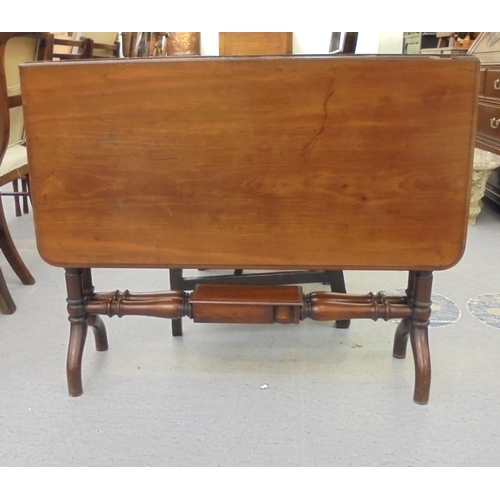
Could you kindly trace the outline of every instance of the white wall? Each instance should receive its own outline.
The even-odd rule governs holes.
[[[306,30],[293,32],[293,53],[298,54],[324,54],[328,53],[330,44],[331,32],[312,30]],[[359,32],[356,53],[361,54],[375,54],[379,52],[379,40],[381,33],[377,32],[369,32],[363,31]],[[218,35],[219,32],[205,31],[201,31],[201,55],[218,55],[219,46]]]
[[[381,32],[379,35],[379,43],[378,52],[381,54],[401,54],[403,49],[403,32]]]

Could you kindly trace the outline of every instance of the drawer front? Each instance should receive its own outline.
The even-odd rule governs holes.
[[[500,100],[500,67],[495,68],[488,68],[486,73],[484,85],[482,88],[486,98],[491,99]]]
[[[480,136],[485,137],[490,141],[496,144],[500,147],[500,105],[495,105],[483,103],[479,103],[478,112],[477,135]]]

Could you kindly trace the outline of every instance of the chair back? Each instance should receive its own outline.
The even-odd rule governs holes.
[[[54,40],[54,59],[59,60],[76,60],[98,58],[115,58],[120,57],[120,44],[117,40],[118,32],[80,32],[71,34],[72,36],[68,37],[57,35]]]
[[[77,40],[76,39],[55,37],[54,40],[53,60],[71,60],[90,59],[92,56],[93,47],[91,39],[83,37]]]
[[[0,162],[3,157],[6,149],[10,145],[23,141],[24,127],[22,108],[21,88],[19,74],[19,64],[30,61],[39,60],[46,60],[51,57],[53,37],[50,33],[18,32],[2,32],[0,36],[0,133],[1,146],[0,153]]]
[[[115,58],[120,56],[120,44],[117,40],[118,32],[82,32],[81,36],[86,39],[90,39],[92,42],[92,51],[91,58]]]

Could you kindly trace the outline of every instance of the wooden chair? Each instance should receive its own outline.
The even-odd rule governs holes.
[[[79,39],[54,38],[53,47],[53,59],[55,60],[68,61],[86,59],[90,59],[92,57],[93,47],[92,39],[83,37]]]
[[[53,56],[55,60],[74,60],[89,59],[112,58],[116,58],[120,56],[120,43],[116,40],[117,32],[106,32],[100,33],[88,32],[81,32],[79,39],[54,38],[54,45]]]
[[[18,65],[29,60],[47,60],[51,58],[52,46],[52,35],[48,33],[22,32],[1,32],[0,37],[0,181],[0,186],[23,179],[28,179],[28,166],[26,150],[24,143],[24,129],[22,111],[22,102],[20,86]],[[9,231],[6,221],[1,196],[0,198],[0,247],[7,260],[23,284],[30,285],[36,282],[26,267],[15,246]],[[3,275],[0,270],[0,311],[5,314],[12,314],[15,310],[15,305],[6,285]],[[28,197],[28,192],[21,193],[14,191],[14,193],[2,193],[3,197],[9,195]]]
[[[466,242],[479,82],[479,62],[475,57],[373,56],[327,56],[153,58],[142,60],[77,61],[73,64],[34,63],[21,67],[26,123],[28,142],[37,246],[46,263],[66,269],[70,334],[67,362],[68,390],[73,397],[82,394],[82,358],[88,327],[94,331],[98,351],[109,347],[102,316],[142,315],[169,319],[192,318],[195,322],[296,324],[302,320],[331,321],[359,318],[401,320],[395,332],[393,356],[403,358],[410,338],[415,366],[414,402],[428,403],[431,375],[428,335],[433,271],[449,269],[460,261]],[[384,294],[349,295],[322,291],[303,293],[300,286],[198,285],[191,294],[177,289],[157,292],[95,291],[90,269],[97,268],[343,270],[408,271],[407,292],[393,296]],[[446,133],[453,122],[453,134]]]
[[[346,293],[345,281],[343,271],[339,270],[316,270],[280,271],[244,274],[244,270],[236,269],[232,275],[204,276],[193,278],[184,278],[182,269],[170,269],[170,285],[172,290],[193,290],[197,284],[279,285],[318,283],[324,283],[329,285],[332,292]],[[219,56],[287,55],[293,55],[293,32],[219,32]],[[173,319],[172,324],[172,335],[177,336],[182,336],[182,319]],[[349,328],[350,320],[339,319],[335,323],[336,328]],[[351,43],[348,50],[354,50],[356,45]]]
[[[118,38],[118,32],[81,32],[81,37],[90,40],[90,58],[97,59],[112,58],[116,58],[120,57],[120,49],[121,45]]]

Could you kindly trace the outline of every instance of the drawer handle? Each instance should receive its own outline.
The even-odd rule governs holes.
[[[496,79],[494,82],[494,89],[499,90],[500,90],[500,79]]]
[[[492,118],[490,122],[491,127],[494,129],[498,129],[500,125],[500,119]]]

